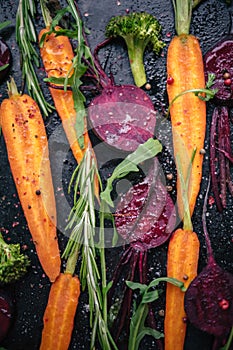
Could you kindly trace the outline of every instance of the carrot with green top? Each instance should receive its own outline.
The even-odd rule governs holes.
[[[205,83],[203,59],[198,39],[193,35],[189,34],[193,1],[189,0],[182,1],[180,0],[173,1],[175,13],[175,21],[177,34],[171,41],[168,48],[167,61],[167,91],[170,105],[170,112],[172,127],[174,154],[176,159],[177,154],[181,156],[182,171],[184,178],[186,178],[189,165],[193,150],[196,149],[196,155],[193,161],[191,174],[189,184],[188,194],[190,211],[191,217],[194,210],[197,197],[199,192],[202,175],[203,152],[206,129],[206,102],[190,90],[196,91],[201,90],[205,90]],[[182,220],[184,213],[180,178],[178,173],[177,186],[177,197],[178,209]],[[188,93],[181,94],[186,91]]]
[[[56,110],[60,118],[70,146],[74,156],[78,164],[82,161],[84,155],[88,147],[92,147],[87,128],[86,113],[84,104],[85,100],[79,89],[75,89],[75,83],[72,87],[72,91],[66,88],[61,84],[54,83],[52,88],[51,84],[49,89],[53,99]],[[47,74],[48,78],[58,78],[69,79],[75,72],[73,65],[75,56],[69,37],[58,32],[62,30],[60,26],[51,27],[52,20],[46,6],[42,0],[41,5],[46,28],[42,29],[39,34],[40,52],[45,70]],[[95,178],[95,194],[98,199],[99,197],[99,182],[97,176]],[[76,91],[77,103],[74,97],[74,89]],[[79,68],[82,72],[81,64]],[[85,72],[83,71],[81,75]]]
[[[173,234],[169,242],[167,258],[167,276],[183,282],[186,289],[197,274],[199,254],[199,240],[197,235],[193,230],[190,211],[188,195],[189,183],[192,169],[192,165],[195,158],[195,150],[193,150],[193,154],[187,171],[187,176],[185,179],[182,172],[182,165],[181,161],[182,157],[177,156],[176,160],[178,173],[180,178],[184,212],[183,227],[176,230]],[[184,306],[184,298],[185,294],[178,288],[168,283],[166,290],[166,303],[164,327],[165,341],[165,350],[183,350],[186,332],[186,316]]]

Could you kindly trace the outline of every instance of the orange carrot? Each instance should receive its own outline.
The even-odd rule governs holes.
[[[201,50],[197,38],[189,33],[192,11],[193,0],[173,0],[174,6],[177,36],[174,37],[169,45],[167,59],[167,89],[170,105],[170,111],[172,126],[173,142],[174,152],[177,169],[177,204],[180,217],[183,221],[183,228],[175,231],[169,243],[167,259],[167,276],[175,278],[184,282],[186,288],[189,285],[197,274],[199,251],[199,241],[197,236],[193,229],[191,219],[195,206],[197,197],[199,192],[202,175],[203,152],[206,129],[206,103],[189,90],[199,91],[205,89],[205,82],[203,60]],[[166,293],[166,305],[164,326],[165,340],[165,350],[183,350],[185,341],[186,329],[184,303],[184,293],[178,288],[168,283]]]
[[[68,350],[72,334],[74,319],[78,303],[80,292],[80,282],[77,276],[73,276],[69,273],[61,273],[54,283],[52,284],[46,309],[43,317],[44,327],[42,332],[42,336],[40,350]]]
[[[72,65],[72,60],[74,57],[72,46],[68,37],[63,35],[56,36],[53,32],[45,37],[44,43],[40,50],[43,63],[48,77],[64,78],[68,75]],[[62,124],[74,156],[78,163],[80,163],[87,148],[87,147],[91,145],[86,125],[84,129],[84,148],[81,148],[78,140],[75,128],[76,118],[76,112],[74,106],[73,95],[72,91],[66,91],[60,87],[61,89],[51,87],[49,88],[58,114],[62,120]],[[95,193],[98,199],[99,195],[99,184],[97,176],[95,179]],[[41,30],[39,34],[39,42],[43,35],[49,32],[49,27]],[[59,30],[58,26],[54,29]],[[72,74],[71,70],[70,74]]]
[[[175,157],[178,153],[182,158],[182,171],[184,178],[186,178],[189,165],[193,150],[196,149],[196,155],[192,165],[192,170],[189,183],[189,189],[188,193],[189,199],[190,212],[192,216],[199,191],[202,175],[203,152],[200,151],[204,148],[204,142],[206,130],[206,103],[192,92],[180,96],[171,105],[170,111],[172,127],[174,151]],[[192,1],[188,0],[183,1],[177,0],[175,8],[176,20],[176,30],[178,35],[173,38],[168,48],[167,63],[167,91],[170,103],[181,93],[187,90],[194,89],[205,89],[205,84],[204,69],[201,49],[197,38],[189,33],[189,28],[192,10]],[[183,219],[184,212],[181,189],[180,179],[178,174],[177,183],[177,198],[178,208],[181,219]],[[188,21],[181,21],[185,18]]]
[[[167,266],[167,276],[175,278],[183,282],[186,289],[197,274],[197,270],[199,253],[199,241],[196,233],[191,230],[177,229],[171,238],[169,244]],[[184,292],[179,288],[169,283],[168,282],[166,292],[166,307],[164,328],[165,338],[165,350],[183,350],[186,331],[186,315],[184,309]]]
[[[13,79],[8,85],[9,98],[4,100],[1,105],[0,112],[0,117],[1,125],[7,149],[8,157],[12,173],[18,194],[38,256],[43,269],[51,281],[54,281],[60,272],[60,267],[61,263],[56,231],[56,207],[49,158],[46,132],[41,114],[38,106],[34,100],[26,94],[22,95],[19,94]]]

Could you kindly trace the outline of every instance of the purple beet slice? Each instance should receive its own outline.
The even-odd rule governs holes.
[[[204,57],[204,64],[205,68],[206,80],[208,79],[208,74],[214,74],[215,78],[214,85],[211,87],[219,89],[215,95],[214,100],[217,104],[224,105],[233,106],[233,27],[232,23],[229,35],[216,44],[213,48],[206,53]],[[233,15],[231,14],[231,23]]]
[[[5,338],[11,325],[13,316],[13,305],[11,300],[7,293],[3,290],[0,290],[0,342]]]
[[[11,54],[10,50],[8,46],[4,41],[0,39],[0,68],[8,64],[8,66],[4,69],[0,70],[0,81],[2,81],[6,76],[9,70],[9,66],[11,61]]]
[[[89,119],[95,132],[99,138],[109,145],[124,151],[131,152],[135,151],[139,144],[144,143],[148,138],[153,137],[156,120],[156,115],[152,101],[144,91],[132,85],[125,85],[119,86],[115,85],[111,85],[104,88],[101,94],[93,99],[88,110]]]
[[[140,283],[147,283],[147,253],[149,249],[154,248],[164,243],[170,236],[175,227],[176,221],[176,215],[175,206],[162,181],[160,172],[158,159],[154,158],[153,163],[146,177],[139,183],[130,188],[121,198],[115,212],[115,224],[118,232],[122,237],[128,246],[123,253],[114,271],[112,279],[113,284],[108,293],[109,307],[113,304],[115,290],[122,273],[126,272],[127,276],[124,278],[130,281],[134,280],[136,270],[138,270],[139,279]],[[123,327],[127,328],[129,324],[132,296],[132,290],[125,286],[121,294],[121,303],[117,317],[112,328],[114,339],[118,339]],[[149,321],[151,327],[155,329],[155,322],[151,308],[149,314],[150,314]]]
[[[186,293],[185,300],[185,308],[189,321],[195,326],[203,331],[218,337],[227,335],[233,323],[233,276],[218,266],[214,260],[211,260],[198,276],[194,280],[191,284]]]
[[[118,233],[122,236],[126,243],[135,244],[139,249],[139,245],[142,245],[142,250],[145,250],[156,247],[164,243],[169,237],[175,227],[176,221],[175,207],[173,202],[160,178],[158,167],[158,161],[155,157],[153,165],[150,169],[146,178],[141,182],[130,188],[126,194],[122,196],[115,212],[115,223]]]
[[[207,265],[197,277],[192,281],[187,290],[185,296],[185,311],[190,322],[196,327],[217,337],[226,337],[233,325],[233,275],[228,272],[223,270],[216,262],[214,258],[206,223],[207,197],[210,185],[210,180],[208,186],[205,198],[203,209],[202,222],[203,220],[203,229],[207,247],[208,258]]]

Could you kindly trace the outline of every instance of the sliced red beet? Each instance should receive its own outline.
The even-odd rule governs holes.
[[[9,65],[4,69],[0,70],[0,81],[2,81],[6,76],[9,70],[9,67],[11,59],[11,55],[10,50],[8,46],[4,41],[0,39],[0,68],[6,65]]]
[[[112,287],[108,292],[109,306],[111,306],[114,299],[114,290],[121,275],[123,270],[128,271],[126,279],[133,281],[136,269],[138,269],[140,283],[147,283],[147,252],[150,248],[154,248],[162,244],[167,240],[174,229],[176,222],[175,207],[162,181],[157,158],[154,158],[153,163],[148,172],[147,176],[139,183],[130,188],[121,198],[115,212],[115,224],[118,232],[123,238],[125,242],[128,246],[122,255],[112,277],[113,282]],[[132,289],[125,287],[121,293],[122,299],[120,310],[113,327],[113,334],[116,340],[117,340],[124,326],[127,328],[130,317],[132,294]],[[155,321],[152,316],[148,320],[151,327],[155,329]],[[150,311],[149,315],[154,315],[151,309]],[[128,269],[125,268],[127,263]]]
[[[204,60],[206,79],[207,81],[209,73],[215,74],[215,79],[214,84],[211,88],[217,88],[218,91],[215,95],[214,101],[218,104],[229,105],[233,105],[233,25],[231,24],[230,34],[219,42],[209,51],[204,55]]]
[[[126,194],[122,196],[115,212],[115,223],[118,233],[122,236],[126,243],[135,244],[139,249],[139,244],[142,244],[142,249],[148,249],[156,247],[162,244],[167,240],[174,229],[176,223],[175,206],[160,178],[158,161],[155,157],[154,163],[145,179],[131,188],[129,190]]]
[[[12,302],[10,298],[6,292],[2,290],[0,290],[0,342],[5,338],[7,334],[12,322],[13,312],[13,306]]]
[[[203,208],[203,214],[202,218],[203,224],[203,229],[207,247],[208,259],[207,265],[197,277],[192,281],[185,294],[185,311],[190,322],[196,327],[217,337],[226,337],[233,325],[233,275],[223,270],[216,262],[214,258],[206,223],[207,199],[210,183],[209,183]]]
[[[233,276],[219,267],[214,261],[211,261],[191,284],[186,293],[185,300],[185,308],[190,322],[196,327],[217,337],[226,336],[233,325]]]
[[[121,86],[111,85],[104,88],[100,96],[95,97],[92,101],[88,110],[89,119],[94,130],[98,137],[109,145],[125,151],[132,152],[142,143],[149,139],[148,138],[153,137],[155,128],[156,118],[153,103],[144,91],[132,85],[123,85]]]

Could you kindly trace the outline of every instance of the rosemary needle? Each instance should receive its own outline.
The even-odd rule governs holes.
[[[21,56],[22,74],[23,80],[25,80],[28,92],[37,103],[46,117],[55,108],[47,102],[44,96],[39,83],[37,76],[35,72],[35,68],[39,67],[39,56],[34,46],[37,41],[37,36],[34,25],[33,21],[36,11],[35,4],[33,0],[19,0],[19,3],[16,16],[16,41],[18,45],[20,52]]]

